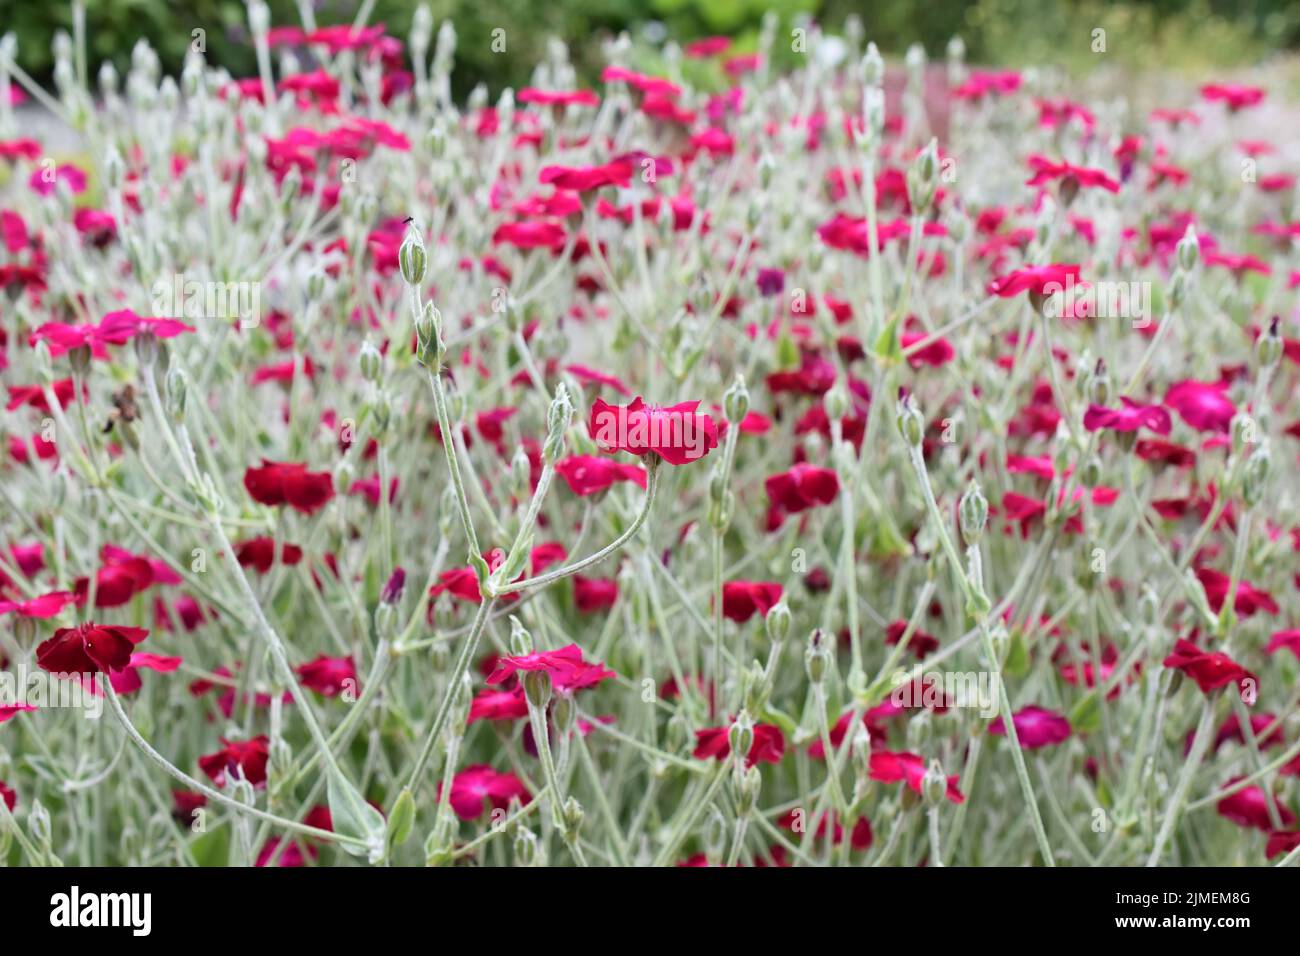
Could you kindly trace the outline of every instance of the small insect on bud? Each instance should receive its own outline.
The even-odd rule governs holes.
[[[743,420],[748,413],[750,397],[743,375],[737,375],[733,383],[724,394],[724,413],[728,422],[736,425]]]
[[[963,539],[967,545],[977,544],[983,535],[987,523],[988,511],[988,503],[977,482],[972,479],[959,502],[959,514],[960,528]]]
[[[379,380],[382,364],[382,357],[379,351],[368,338],[361,347],[358,358],[358,366],[363,378],[367,381],[373,383]]]
[[[1198,265],[1200,248],[1199,243],[1194,227],[1189,225],[1182,239],[1177,243],[1176,252],[1177,263],[1180,269],[1186,272],[1192,271]]]
[[[399,265],[403,278],[409,285],[418,286],[424,281],[427,263],[427,252],[420,230],[412,224],[403,240],[399,249]]]
[[[813,630],[810,634],[805,652],[805,667],[810,682],[815,685],[820,685],[825,677],[827,669],[831,661],[831,653],[828,640],[825,632],[818,628]]]
[[[914,447],[920,447],[924,434],[924,419],[912,395],[908,394],[899,404],[897,413],[896,422],[900,433],[908,444]]]
[[[729,729],[728,734],[728,740],[731,754],[740,759],[747,757],[754,742],[754,722],[747,711],[741,710]]]
[[[940,804],[946,795],[947,787],[947,779],[940,764],[936,761],[931,761],[930,765],[923,777],[921,783],[922,795],[927,805],[932,807]]]
[[[1267,488],[1267,484],[1271,469],[1271,454],[1266,446],[1261,446],[1246,462],[1243,476],[1242,487],[1243,499],[1248,507],[1253,507],[1259,503]]]
[[[1278,316],[1273,316],[1268,329],[1258,339],[1256,345],[1256,356],[1261,368],[1270,369],[1279,361],[1283,352],[1283,343],[1280,333],[1280,321]]]

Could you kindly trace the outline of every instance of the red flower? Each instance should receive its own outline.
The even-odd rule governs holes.
[[[269,738],[265,735],[260,735],[250,740],[235,743],[221,737],[222,749],[199,758],[199,766],[218,787],[224,787],[228,774],[233,774],[236,769],[241,771],[245,780],[258,789],[266,784],[269,753]]]
[[[813,507],[832,503],[839,491],[838,474],[833,470],[799,462],[787,471],[770,476],[765,481],[765,487],[772,505],[788,513],[798,513]]]
[[[912,633],[907,646],[918,659],[922,659],[939,648],[939,641],[933,636],[918,628]],[[897,645],[906,631],[909,622],[901,620],[896,620],[887,625],[885,637],[886,644]]]
[[[54,591],[23,601],[0,600],[0,615],[13,612],[23,617],[39,619],[47,619],[57,616],[67,605],[81,603],[75,594],[64,591]]]
[[[1232,84],[1208,84],[1201,87],[1200,91],[1203,98],[1208,101],[1222,101],[1234,112],[1243,108],[1256,105],[1264,99],[1265,91],[1261,88]]]
[[[608,452],[623,451],[641,457],[654,452],[671,465],[689,464],[703,457],[718,444],[717,428],[710,415],[697,413],[698,401],[683,402],[669,407],[647,406],[639,395],[627,406],[611,405],[598,398],[593,402],[588,428],[599,447]]]
[[[707,58],[721,54],[729,49],[732,42],[729,37],[721,36],[715,36],[689,42],[683,47],[683,51],[688,58]]]
[[[1070,283],[1078,284],[1080,276],[1080,266],[1073,264],[1052,264],[1040,266],[1028,266],[995,278],[989,283],[986,290],[988,294],[1001,297],[1013,297],[1024,292],[1040,295],[1046,295],[1052,292],[1061,291]]]
[[[1176,643],[1173,652],[1163,660],[1164,666],[1176,669],[1191,677],[1205,694],[1235,682],[1239,687],[1249,680],[1255,680],[1255,676],[1221,652],[1205,652],[1186,639],[1179,639]]]
[[[150,653],[132,653],[127,667],[119,671],[110,672],[109,678],[112,688],[120,695],[135,694],[143,685],[138,671],[142,668],[161,673],[175,672],[183,662],[182,657],[157,655]],[[92,692],[98,694],[103,693],[96,685]]]
[[[1090,431],[1096,431],[1103,428],[1121,432],[1135,432],[1140,428],[1145,427],[1156,434],[1164,436],[1170,433],[1172,425],[1168,412],[1159,405],[1143,405],[1121,396],[1122,407],[1117,409],[1091,404],[1086,410],[1083,419],[1084,428]]]
[[[1031,155],[1027,161],[1035,174],[1025,184],[1031,186],[1040,186],[1056,180],[1061,180],[1063,190],[1076,189],[1080,187],[1098,187],[1116,194],[1119,190],[1119,183],[1100,170],[1076,166],[1066,161],[1055,162],[1040,155]]]
[[[0,797],[4,802],[9,811],[12,812],[16,805],[17,797],[15,791],[0,780]]]
[[[124,345],[136,336],[147,332],[165,340],[195,329],[176,319],[144,317],[129,310],[120,310],[105,314],[98,324],[71,325],[57,322],[44,323],[29,335],[29,344],[34,346],[38,341],[46,340],[52,357],[58,357],[75,348],[88,347],[96,358],[106,358],[106,345]]]
[[[780,763],[785,749],[785,738],[779,727],[771,724],[760,723],[753,726],[753,741],[746,757],[747,766],[752,766],[759,762]],[[730,726],[701,729],[695,732],[697,744],[692,754],[695,758],[725,760],[731,753],[729,736]]]
[[[1071,728],[1068,720],[1063,715],[1030,704],[1012,715],[1014,726],[1021,746],[1027,749],[1036,749],[1061,743],[1071,736]],[[1004,720],[1000,716],[989,725],[989,734],[1001,736],[1006,734]]]
[[[589,90],[563,91],[548,91],[530,87],[525,87],[516,94],[516,101],[522,103],[532,103],[542,105],[562,106],[573,105],[598,106],[600,101],[597,94]]]
[[[871,779],[884,783],[905,782],[909,788],[918,794],[922,792],[922,781],[926,772],[925,761],[921,756],[910,752],[893,752],[886,750],[878,750],[871,754],[869,762],[869,775]],[[957,786],[958,776],[948,776],[946,796],[949,801],[960,804],[966,799]]]
[[[631,481],[644,489],[647,484],[647,475],[645,470],[639,466],[617,462],[602,457],[583,455],[572,455],[556,463],[555,470],[564,480],[574,494],[584,497],[604,491],[618,481]]]
[[[39,709],[35,706],[23,703],[8,705],[0,705],[0,723],[3,723],[24,712],[34,712]]]
[[[1270,860],[1277,856],[1289,853],[1300,846],[1300,831],[1277,831],[1269,834],[1266,846],[1266,858]]]
[[[1272,654],[1283,648],[1290,650],[1300,660],[1300,628],[1276,632],[1272,635],[1266,648],[1266,653]]]
[[[528,716],[528,705],[522,686],[517,686],[510,690],[483,690],[476,695],[471,703],[467,724],[480,720],[513,720]]]
[[[1261,786],[1248,786],[1220,800],[1216,807],[1218,814],[1242,827],[1258,829],[1267,833],[1273,829],[1268,808],[1267,796]],[[1290,826],[1297,820],[1292,812],[1278,801],[1277,806],[1279,816],[1284,826]],[[1241,778],[1236,778],[1228,783],[1233,783]]]
[[[43,669],[52,673],[96,673],[123,669],[131,663],[132,649],[149,635],[145,628],[110,625],[99,625],[88,622],[73,628],[58,628],[52,637],[37,646],[37,663]]]
[[[253,499],[262,504],[274,506],[288,503],[299,511],[309,514],[320,509],[334,497],[333,477],[327,472],[309,472],[305,464],[271,462],[263,458],[261,467],[251,467],[245,471],[244,485]]]
[[[544,248],[559,249],[565,245],[567,236],[563,226],[550,220],[530,220],[503,224],[494,231],[492,241],[495,244],[505,243],[521,249]]]
[[[1243,580],[1238,582],[1234,605],[1235,611],[1243,617],[1249,617],[1261,610],[1277,616],[1280,612],[1280,608],[1270,594],[1253,586],[1248,582]],[[1206,593],[1207,599],[1212,610],[1217,613],[1222,609],[1230,583],[1230,575],[1208,568],[1198,568],[1195,573]]]
[[[571,692],[593,686],[608,678],[617,675],[602,664],[583,661],[581,648],[575,643],[553,651],[537,651],[529,654],[501,658],[487,679],[487,684],[500,684],[521,672],[545,672],[550,675],[554,689],[558,691]]]
[[[631,395],[631,390],[615,375],[601,372],[579,364],[572,364],[564,366],[564,371],[572,375],[582,382],[592,382],[611,387],[623,395]]]
[[[574,601],[580,613],[594,613],[612,608],[618,597],[618,586],[616,581],[612,579],[589,578],[576,573],[573,577]]]
[[[326,697],[336,697],[345,690],[357,691],[357,674],[354,660],[351,656],[335,658],[321,655],[312,661],[303,664],[295,669],[301,678],[304,686]]]
[[[555,165],[542,168],[539,174],[539,182],[544,185],[552,185],[557,189],[578,192],[585,192],[612,185],[622,187],[629,187],[634,167],[632,163],[624,160],[617,160],[599,166],[569,167]]]
[[[1233,418],[1236,413],[1236,407],[1225,395],[1226,383],[1210,383],[1187,380],[1173,385],[1165,394],[1164,405],[1174,409],[1187,424],[1200,431],[1228,432]]]
[[[264,536],[235,543],[234,549],[238,563],[242,566],[251,567],[264,574],[270,570],[275,560],[276,541],[269,537]],[[280,561],[283,565],[292,566],[300,562],[303,555],[301,548],[295,545],[285,543],[280,545]]]
[[[757,613],[764,617],[780,601],[783,591],[782,585],[775,582],[731,581],[724,584],[722,589],[723,611],[724,617],[742,624]]]
[[[488,765],[473,765],[456,774],[452,782],[449,801],[456,815],[463,820],[476,820],[484,811],[486,801],[496,810],[505,810],[516,797],[525,805],[532,799],[522,781],[512,773],[498,771]]]

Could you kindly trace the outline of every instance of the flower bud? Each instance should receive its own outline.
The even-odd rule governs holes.
[[[379,380],[382,363],[382,357],[378,349],[367,339],[361,347],[358,358],[358,366],[364,380],[373,383]]]
[[[940,764],[936,761],[931,761],[930,765],[922,779],[921,785],[923,800],[931,807],[939,805],[942,801],[947,791],[947,779]]]
[[[826,394],[824,400],[824,409],[829,420],[836,421],[843,419],[849,409],[849,397],[841,381],[838,380]]]
[[[510,647],[512,656],[526,656],[533,652],[534,644],[530,633],[516,616],[510,615],[511,626]]]
[[[861,62],[863,83],[869,87],[878,87],[883,83],[885,68],[884,63],[875,43],[871,41]]]
[[[576,839],[585,815],[582,806],[571,794],[565,802],[562,811],[562,816],[565,836],[570,842]]]
[[[754,741],[754,725],[752,719],[747,711],[741,710],[730,727],[728,733],[728,740],[731,754],[739,760],[746,758],[749,753]]]
[[[748,413],[750,398],[745,381],[743,376],[738,374],[730,387],[725,391],[723,404],[724,413],[728,422],[734,425],[740,423]]]
[[[427,253],[422,236],[419,230],[412,225],[403,240],[399,249],[399,265],[404,281],[413,286],[418,286],[422,283],[425,276],[427,261]]]
[[[1112,396],[1112,386],[1110,377],[1104,360],[1098,359],[1096,366],[1088,382],[1088,399],[1090,403],[1102,406],[1107,406]]]
[[[1264,369],[1271,369],[1280,359],[1283,352],[1283,344],[1279,329],[1279,317],[1274,315],[1266,332],[1259,337],[1256,344],[1256,355],[1260,367]]]
[[[788,636],[791,624],[791,613],[786,602],[782,600],[770,609],[765,619],[765,627],[768,638],[774,643],[782,643]]]
[[[538,840],[535,834],[525,827],[521,826],[515,831],[512,843],[515,865],[523,867],[530,867],[536,865],[539,860]]]
[[[1179,308],[1186,299],[1189,289],[1189,281],[1187,273],[1180,270],[1174,273],[1169,286],[1168,295],[1171,307]]]
[[[543,670],[526,672],[523,676],[523,683],[526,697],[529,705],[543,712],[550,701],[552,692],[552,683],[550,673]]]
[[[983,535],[987,523],[988,511],[988,504],[977,482],[972,478],[959,503],[959,521],[963,540],[968,545],[977,544]]]
[[[824,679],[826,672],[831,660],[831,654],[828,640],[825,633],[819,627],[811,632],[805,652],[805,667],[810,682],[815,685],[820,685]]]
[[[1088,489],[1094,489],[1101,483],[1102,475],[1102,464],[1100,458],[1095,454],[1088,457],[1081,465],[1079,473],[1080,483]]]
[[[442,339],[441,316],[439,311],[431,302],[427,302],[415,324],[418,351],[417,358],[420,363],[431,369],[438,369],[445,354],[445,345]]]
[[[565,433],[569,426],[572,416],[573,408],[566,385],[561,383],[557,385],[555,395],[548,409],[548,434],[543,450],[543,458],[546,463],[553,463],[564,453]]]
[[[898,429],[908,444],[914,447],[919,447],[922,443],[924,432],[924,419],[915,402],[913,396],[909,394],[899,403],[896,421]]]
[[[1247,461],[1245,465],[1242,484],[1243,499],[1248,507],[1253,507],[1259,503],[1267,488],[1267,484],[1271,469],[1271,456],[1267,446],[1261,446]]]
[[[165,384],[167,413],[174,423],[181,424],[184,419],[187,390],[187,382],[184,374],[179,367],[174,367],[169,370]]]
[[[756,805],[762,789],[762,774],[756,765],[744,771],[736,789],[736,810],[739,817],[746,817],[751,813]]]
[[[1194,226],[1189,225],[1182,239],[1177,243],[1176,256],[1178,267],[1185,272],[1190,272],[1197,266],[1199,259],[1199,244]]]
[[[380,600],[384,605],[395,605],[400,602],[405,585],[406,573],[402,567],[396,567],[382,589]]]

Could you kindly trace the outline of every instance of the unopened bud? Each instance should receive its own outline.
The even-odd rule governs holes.
[[[422,236],[417,228],[412,227],[407,233],[399,249],[399,265],[404,280],[410,285],[418,286],[422,283],[425,276],[427,261],[427,253]]]
[[[1189,225],[1182,239],[1177,243],[1176,252],[1177,263],[1180,269],[1186,272],[1190,272],[1197,266],[1199,259],[1199,242],[1194,227]]]
[[[780,643],[784,641],[789,633],[792,615],[786,602],[782,600],[770,609],[765,619],[765,626],[768,639],[774,643]]]
[[[1279,317],[1274,316],[1271,321],[1269,327],[1259,338],[1256,344],[1256,355],[1261,368],[1270,369],[1279,361],[1283,352],[1283,344],[1279,327]]]
[[[930,806],[937,806],[944,798],[947,788],[947,779],[942,768],[937,761],[931,761],[930,765],[923,777],[921,785],[923,799]]]
[[[742,421],[748,413],[749,405],[749,394],[743,376],[737,375],[735,380],[724,394],[723,406],[725,415],[728,422],[734,425]]]
[[[752,719],[747,711],[742,710],[738,715],[728,731],[728,740],[731,754],[742,760],[747,757],[754,742],[754,725]]]
[[[899,403],[896,422],[900,432],[909,445],[917,448],[921,445],[924,434],[924,419],[913,398],[910,394]]]
[[[977,482],[972,479],[959,502],[959,519],[962,536],[967,545],[973,545],[979,542],[986,528],[988,513],[988,503]]]
[[[363,379],[369,382],[376,382],[379,378],[382,365],[382,357],[378,349],[367,339],[361,347],[358,358],[358,365]]]

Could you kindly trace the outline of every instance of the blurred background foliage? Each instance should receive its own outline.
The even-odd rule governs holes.
[[[1112,65],[1193,71],[1248,66],[1277,51],[1300,46],[1300,4],[1293,0],[877,0],[434,0],[428,1],[437,23],[451,17],[459,35],[455,75],[460,92],[481,81],[493,89],[525,85],[533,65],[541,59],[548,36],[567,38],[575,62],[591,81],[600,60],[600,39],[627,29],[634,38],[652,42],[666,36],[682,41],[721,33],[737,38],[737,53],[752,47],[761,18],[769,8],[781,16],[786,28],[802,13],[837,31],[851,12],[863,20],[866,38],[874,40],[886,54],[901,54],[911,43],[921,43],[936,60],[953,34],[963,36],[971,63],[1012,66],[1049,62],[1071,70],[1084,70],[1098,62],[1091,45],[1094,29],[1106,30],[1106,59]],[[250,75],[255,68],[243,0],[86,0],[91,68],[108,58],[124,69],[137,38],[148,38],[170,71],[177,71],[195,27],[205,28],[209,61],[226,66],[235,75]],[[71,5],[65,0],[0,0],[0,30],[17,33],[20,65],[48,84],[52,65],[51,42],[56,30],[71,30]],[[405,40],[417,0],[375,0],[369,23],[385,23],[389,33]],[[318,25],[352,22],[358,0],[314,0]],[[294,0],[269,0],[275,26],[300,24]],[[507,30],[507,51],[501,54],[491,52],[491,32],[499,26]]]

